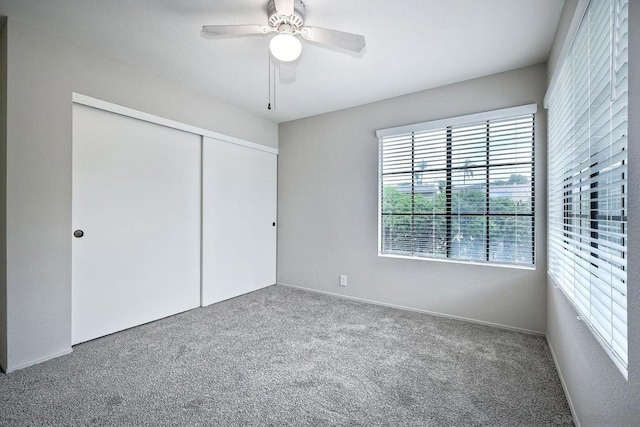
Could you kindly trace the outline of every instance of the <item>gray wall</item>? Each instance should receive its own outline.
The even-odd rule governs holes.
[[[281,124],[279,130],[278,213],[279,220],[277,278],[279,283],[490,323],[545,333],[546,271],[546,118],[542,100],[546,87],[546,69],[543,64],[336,112]],[[536,122],[536,207],[537,266],[535,271],[444,262],[386,258],[377,256],[377,140],[374,132],[378,129],[520,105],[538,102],[538,118]],[[348,275],[348,287],[339,287],[339,274]]]
[[[116,62],[76,47],[9,18],[8,23],[8,70],[6,236],[7,258],[7,369],[13,370],[70,350],[71,334],[71,238],[72,92],[77,92],[224,134],[271,146],[277,146],[277,125],[204,97],[125,64]]]
[[[7,104],[7,36],[6,19],[0,18],[0,243],[0,271],[6,271],[6,234],[6,150],[7,124],[6,120]],[[0,369],[6,370],[7,364],[7,338],[6,333],[7,329],[6,308],[7,310],[6,287],[6,274],[0,274]]]
[[[547,307],[547,339],[553,351],[559,371],[578,423],[583,426],[638,426],[640,418],[640,327],[640,247],[640,239],[632,237],[640,235],[640,145],[640,53],[640,1],[631,0],[629,10],[630,14],[629,27],[630,76],[629,81],[629,132],[628,241],[628,289],[629,359],[629,382],[624,378],[583,323],[576,319],[577,313],[559,290],[555,289],[549,279]],[[560,34],[553,44],[563,44],[565,35]]]
[[[563,43],[556,43],[555,40],[564,39],[569,31],[574,13],[578,4],[579,0],[563,0],[565,1],[554,39],[554,42],[551,49],[547,63],[548,69],[548,79],[550,79],[553,73],[553,71],[556,67],[563,47]]]

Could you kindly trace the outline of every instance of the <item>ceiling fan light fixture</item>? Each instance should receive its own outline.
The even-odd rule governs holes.
[[[288,62],[295,61],[300,56],[302,49],[302,45],[299,39],[289,33],[280,33],[271,39],[270,44],[270,53],[278,60],[284,62]]]

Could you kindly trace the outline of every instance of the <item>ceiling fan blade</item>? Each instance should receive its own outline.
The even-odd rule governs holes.
[[[213,25],[211,26],[203,26],[201,33],[203,37],[210,39],[243,36],[248,36],[266,34],[274,30],[270,27],[265,25]]]
[[[274,0],[275,2],[276,9],[278,14],[286,16],[290,16],[294,14],[294,12],[295,0]]]
[[[321,28],[315,27],[305,27],[300,30],[300,33],[304,39],[317,43],[340,48],[358,53],[362,52],[365,46],[365,40],[364,36],[356,34]]]

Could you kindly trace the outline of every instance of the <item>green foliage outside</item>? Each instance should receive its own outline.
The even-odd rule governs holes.
[[[524,215],[532,213],[530,202],[517,201],[507,197],[492,197],[489,201],[489,212],[497,216],[485,217],[486,192],[468,189],[452,192],[451,209],[452,215],[449,247],[450,257],[454,258],[486,261],[486,221],[489,220],[489,261],[530,264],[532,260],[532,218],[501,215],[519,213]],[[447,257],[447,242],[446,217],[433,214],[446,214],[446,197],[444,191],[440,190],[430,197],[425,197],[420,194],[413,195],[398,191],[395,187],[387,186],[383,188],[382,213],[383,211],[382,230],[383,251],[394,253],[411,253],[418,256],[439,257]],[[481,216],[473,216],[468,214],[481,214]]]

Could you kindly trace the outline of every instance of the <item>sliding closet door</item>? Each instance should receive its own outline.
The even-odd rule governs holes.
[[[203,305],[211,304],[274,284],[276,277],[276,227],[277,155],[267,152],[209,138],[204,138],[203,145],[203,283]]]
[[[75,344],[200,306],[201,137],[193,134],[81,105],[73,105],[73,230],[70,230],[70,238],[72,238],[72,341]],[[71,237],[73,231],[82,237]]]

